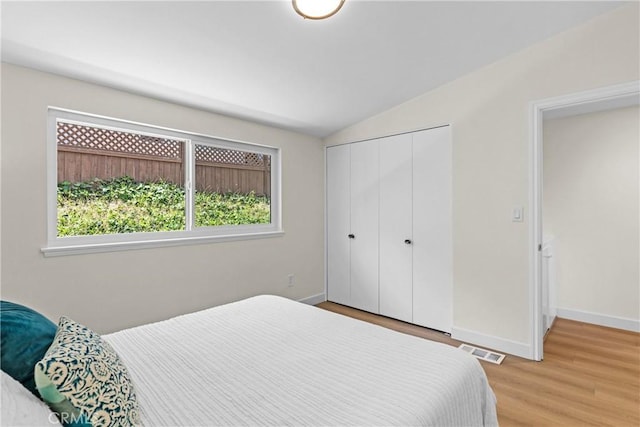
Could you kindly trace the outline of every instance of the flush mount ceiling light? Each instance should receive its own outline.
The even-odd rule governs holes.
[[[306,19],[319,20],[330,17],[337,13],[344,4],[345,0],[292,0],[294,10],[301,16]]]

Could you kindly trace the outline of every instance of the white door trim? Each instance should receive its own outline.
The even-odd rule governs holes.
[[[529,204],[532,214],[529,229],[529,280],[531,359],[536,360],[542,360],[543,354],[543,335],[541,298],[542,300],[541,271],[541,252],[539,248],[542,244],[542,179],[543,115],[562,109],[573,109],[577,112],[587,112],[590,105],[602,104],[608,108],[614,108],[618,100],[622,106],[625,99],[640,96],[640,80],[631,82],[530,102],[530,109],[529,178]]]

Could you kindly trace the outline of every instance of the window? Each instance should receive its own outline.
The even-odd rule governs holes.
[[[52,108],[49,112],[48,135],[48,173],[49,235],[47,247],[43,248],[44,255],[57,255],[225,240],[267,237],[282,234],[280,222],[279,150],[275,148],[228,140]]]

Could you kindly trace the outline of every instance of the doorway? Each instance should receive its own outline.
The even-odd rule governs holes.
[[[531,117],[530,170],[530,204],[532,212],[529,232],[530,236],[530,297],[531,359],[540,361],[543,357],[543,340],[549,321],[549,295],[554,293],[544,287],[545,279],[543,249],[545,241],[543,233],[542,209],[543,205],[542,193],[543,163],[543,126],[544,118],[583,114],[638,105],[640,97],[640,82],[636,81],[624,84],[533,102],[530,109]]]

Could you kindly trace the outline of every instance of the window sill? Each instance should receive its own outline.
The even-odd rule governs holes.
[[[277,237],[284,236],[284,231],[269,231],[245,233],[233,234],[168,238],[153,240],[128,241],[101,243],[94,243],[59,245],[52,245],[41,248],[41,251],[45,257],[51,257],[99,253],[158,248],[164,247],[194,245],[201,244],[258,239]]]

